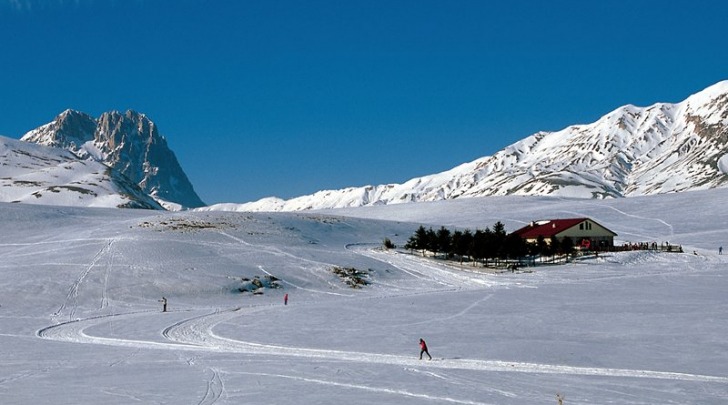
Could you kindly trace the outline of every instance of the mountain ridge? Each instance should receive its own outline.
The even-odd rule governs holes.
[[[287,200],[271,197],[243,204],[218,204],[201,209],[243,211],[291,211],[339,208],[497,195],[545,195],[586,198],[613,198],[686,191],[728,186],[728,81],[721,81],[677,103],[657,103],[647,107],[639,107],[629,104],[615,109],[591,124],[572,125],[555,132],[537,132],[493,154],[465,163],[443,172],[411,179],[401,184],[370,185],[333,190],[325,190]]]

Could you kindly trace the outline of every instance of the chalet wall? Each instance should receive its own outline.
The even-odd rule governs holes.
[[[581,240],[588,239],[591,241],[591,248],[601,247],[602,248],[610,247],[614,245],[614,234],[609,230],[590,220],[586,220],[578,224],[555,235],[558,238],[570,237],[575,244],[579,245]]]

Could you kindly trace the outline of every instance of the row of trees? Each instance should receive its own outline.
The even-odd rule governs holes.
[[[442,255],[449,259],[458,258],[461,262],[465,259],[477,261],[482,261],[487,265],[489,261],[509,260],[515,260],[530,256],[552,256],[562,254],[571,254],[575,251],[573,242],[569,237],[561,240],[555,239],[548,243],[543,237],[539,237],[536,243],[527,243],[519,236],[513,233],[507,234],[504,226],[499,220],[494,225],[483,230],[478,229],[474,232],[467,229],[463,231],[458,230],[452,231],[446,228],[442,227],[436,231],[431,228],[427,229],[423,226],[419,227],[404,246],[408,250],[432,251],[435,256]]]

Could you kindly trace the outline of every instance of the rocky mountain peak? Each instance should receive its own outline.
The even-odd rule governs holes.
[[[69,109],[61,113],[51,122],[27,133],[23,138],[23,140],[47,146],[58,147],[66,149],[80,149],[85,143],[94,139],[94,135],[96,128],[96,122],[94,118],[85,113]]]
[[[163,203],[172,203],[187,207],[199,207],[204,205],[180,165],[174,154],[169,148],[164,137],[160,135],[156,125],[145,115],[129,109],[124,113],[113,111],[104,113],[97,119],[79,111],[67,110],[60,114],[51,122],[25,134],[20,140],[68,149],[80,157],[97,160],[117,170],[136,184],[147,193]]]

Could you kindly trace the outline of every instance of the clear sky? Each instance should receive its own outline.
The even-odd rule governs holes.
[[[288,198],[321,190],[373,184],[400,183],[414,177],[436,173],[495,152],[535,132],[558,130],[572,124],[589,123],[625,103],[644,106],[659,102],[677,102],[728,76],[728,1],[567,1],[367,0],[363,1],[43,0],[0,0],[0,134],[16,139],[70,107],[97,116],[106,111],[131,109],[144,113],[156,123],[205,203],[246,202],[269,196]]]

